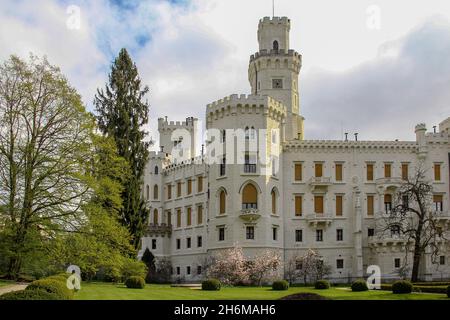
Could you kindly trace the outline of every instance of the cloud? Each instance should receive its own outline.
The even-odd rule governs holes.
[[[350,133],[359,132],[360,139],[373,140],[414,139],[414,126],[418,123],[427,122],[429,129],[450,115],[450,32],[450,22],[442,17],[432,17],[422,25],[412,30],[405,36],[395,41],[391,41],[380,47],[377,57],[345,72],[312,71],[304,76],[302,87],[302,110],[306,119],[305,130],[307,138],[341,138],[341,123],[344,131]]]

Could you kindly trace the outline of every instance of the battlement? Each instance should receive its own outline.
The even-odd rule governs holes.
[[[286,17],[270,17],[266,16],[259,20],[259,26],[260,28],[264,26],[266,24],[284,24],[288,26],[290,26],[290,19]]]
[[[198,121],[198,119],[193,117],[186,118],[186,121],[168,121],[167,117],[165,118],[159,118],[158,121],[158,130],[168,130],[185,129],[189,129],[187,130],[193,129]]]
[[[215,112],[225,107],[248,106],[253,106],[262,107],[269,109],[269,108],[279,112],[286,115],[286,107],[282,103],[267,95],[256,95],[248,94],[250,95],[242,94],[233,94],[213,102],[207,105],[207,113]]]
[[[416,149],[417,145],[415,141],[354,141],[332,140],[297,140],[293,141],[289,141],[284,144],[284,148],[286,151],[298,149],[317,149],[321,148],[328,149],[390,149],[407,150]]]
[[[157,151],[150,151],[149,154],[149,160],[164,160],[168,158],[169,158],[169,154],[165,152]]]
[[[273,49],[269,50],[265,49],[261,49],[260,51],[255,53],[250,56],[250,62],[262,57],[268,57],[287,58],[292,58],[299,59],[301,62],[302,56],[302,55],[292,49],[287,50],[283,49],[275,50]]]

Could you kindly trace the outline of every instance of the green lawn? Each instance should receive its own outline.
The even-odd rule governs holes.
[[[377,291],[357,292],[353,293],[349,288],[342,287],[338,288],[331,288],[327,290],[319,290],[309,287],[293,287],[286,291],[274,291],[268,287],[227,287],[223,288],[219,291],[203,291],[198,289],[182,288],[174,288],[167,285],[146,285],[145,289],[129,289],[122,285],[117,285],[106,283],[82,283],[81,290],[76,294],[75,299],[82,300],[234,300],[274,300],[292,294],[302,292],[311,292],[319,294],[332,299],[343,300],[423,300],[449,299],[443,294],[416,293],[406,294],[393,294],[389,291],[375,290]]]
[[[4,280],[0,280],[0,287],[2,287],[15,284],[15,282],[14,281]]]

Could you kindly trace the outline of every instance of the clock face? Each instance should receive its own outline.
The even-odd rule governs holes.
[[[283,83],[282,79],[274,79],[272,80],[273,88],[274,89],[282,89],[283,85]]]

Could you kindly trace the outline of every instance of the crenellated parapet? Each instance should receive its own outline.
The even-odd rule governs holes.
[[[209,123],[220,118],[231,116],[236,116],[240,114],[256,114],[265,115],[278,120],[286,119],[287,111],[286,107],[280,102],[267,95],[256,95],[234,94],[207,105],[207,122]]]
[[[198,119],[196,118],[190,117],[192,118],[187,118],[186,121],[168,121],[167,118],[159,118],[158,121],[158,130],[173,130],[185,128],[189,130],[194,128],[196,123],[197,121],[198,123]]]
[[[292,140],[294,141],[289,141],[283,145],[283,150],[294,152],[303,149],[310,149],[324,150],[328,152],[334,152],[338,150],[350,150],[358,149],[370,151],[380,150],[381,151],[394,149],[400,151],[406,151],[413,152],[417,150],[417,145],[415,141],[353,141],[331,140]]]

